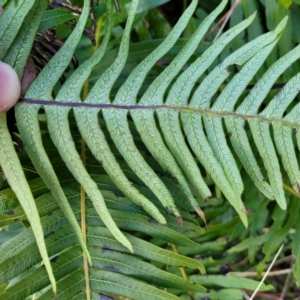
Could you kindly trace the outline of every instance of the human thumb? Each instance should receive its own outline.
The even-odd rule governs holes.
[[[20,81],[17,74],[13,68],[9,65],[1,61],[0,62],[0,113],[3,113],[7,111],[12,107],[13,107],[18,100],[20,96],[21,90],[21,86]]]

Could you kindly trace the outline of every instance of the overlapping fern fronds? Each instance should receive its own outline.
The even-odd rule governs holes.
[[[300,190],[300,174],[293,137],[293,132],[300,149],[299,120],[299,104],[289,107],[299,90],[299,75],[294,76],[275,97],[266,103],[266,97],[276,80],[300,55],[299,46],[275,62],[247,95],[245,90],[278,41],[284,29],[287,19],[283,20],[274,30],[251,41],[231,54],[220,64],[210,69],[214,61],[226,46],[254,20],[255,14],[221,35],[202,55],[191,64],[186,64],[209,28],[226,5],[225,0],[201,24],[177,56],[152,83],[141,98],[137,98],[141,86],[147,74],[160,58],[174,46],[195,10],[198,1],[192,2],[167,38],[133,70],[114,98],[110,99],[110,93],[127,60],[131,30],[139,1],[132,0],[126,25],[116,60],[99,78],[85,99],[81,99],[81,91],[93,68],[99,63],[105,52],[110,38],[112,2],[108,0],[106,32],[100,48],[70,76],[53,99],[53,88],[68,65],[79,41],[89,13],[89,1],[85,0],[83,10],[76,27],[64,45],[41,72],[25,94],[26,99],[15,107],[18,128],[30,159],[71,225],[91,265],[95,263],[86,246],[76,219],[44,146],[38,118],[39,110],[44,107],[50,137],[68,169],[84,189],[100,218],[112,235],[132,253],[135,249],[132,239],[118,228],[116,218],[107,208],[105,198],[82,162],[73,139],[69,121],[69,112],[73,110],[79,131],[94,157],[99,161],[112,181],[131,201],[140,206],[158,223],[167,224],[166,215],[128,179],[115,156],[99,123],[99,113],[101,112],[110,137],[117,149],[133,172],[149,187],[166,210],[172,214],[182,223],[182,213],[177,207],[171,192],[140,151],[130,129],[128,118],[132,118],[134,125],[147,149],[164,170],[169,172],[179,183],[187,201],[202,218],[205,218],[196,198],[208,199],[212,194],[202,175],[203,170],[211,177],[237,212],[243,222],[247,227],[247,213],[241,198],[244,188],[237,162],[239,160],[258,189],[269,199],[275,199],[282,209],[287,208],[283,190],[279,158],[296,192]],[[1,115],[0,147],[2,152],[0,163],[11,186],[17,195],[32,226],[43,259],[55,291],[55,282],[44,242],[35,204],[13,149],[5,124],[5,116]],[[253,152],[254,147],[259,151],[268,177],[264,178]],[[254,143],[250,143],[244,127],[249,123]],[[6,53],[10,44],[0,54],[4,60],[18,50]],[[11,25],[4,22],[8,16],[7,12],[0,19],[4,25],[0,28],[9,29]],[[32,8],[45,5],[45,1],[39,4],[28,1]],[[227,143],[226,133],[228,133],[232,147]],[[20,187],[16,176],[23,179]],[[7,39],[5,29],[0,36]],[[259,111],[263,101],[266,107]],[[17,46],[21,37],[14,40]],[[13,3],[6,10],[13,10]],[[231,74],[237,68],[239,72]],[[273,137],[270,130],[272,125]]]

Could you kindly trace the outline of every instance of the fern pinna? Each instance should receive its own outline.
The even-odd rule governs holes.
[[[256,186],[267,198],[276,200],[282,209],[287,209],[278,155],[295,191],[300,192],[300,174],[293,137],[300,148],[299,119],[299,104],[289,107],[299,90],[299,74],[292,78],[273,99],[260,108],[278,77],[300,56],[299,46],[274,63],[246,95],[247,87],[279,40],[287,21],[283,20],[274,30],[251,41],[229,55],[220,64],[212,66],[217,57],[255,18],[255,14],[224,33],[193,62],[189,60],[210,27],[227,4],[225,0],[203,21],[175,58],[155,79],[140,97],[139,91],[147,75],[154,65],[173,47],[187,25],[197,6],[198,1],[193,0],[169,35],[153,52],[134,68],[115,96],[111,98],[111,91],[125,66],[129,49],[130,35],[139,4],[138,0],[132,1],[116,60],[99,78],[83,100],[81,90],[93,69],[103,58],[110,40],[113,5],[111,0],[106,1],[106,31],[101,45],[90,58],[72,73],[53,98],[54,87],[71,60],[86,24],[90,9],[90,1],[86,0],[76,27],[60,50],[41,71],[15,109],[17,124],[26,152],[40,177],[27,182],[7,129],[5,113],[0,115],[0,165],[11,187],[0,192],[2,212],[14,207],[14,218],[0,215],[0,226],[8,224],[16,217],[29,220],[32,229],[10,241],[0,250],[1,282],[7,282],[17,274],[37,264],[41,255],[55,293],[57,292],[56,281],[66,276],[60,265],[65,263],[69,272],[74,272],[74,278],[63,279],[60,286],[82,275],[78,268],[82,263],[81,249],[86,257],[86,268],[91,268],[89,280],[93,289],[127,296],[136,299],[147,299],[147,288],[128,276],[132,273],[123,269],[119,275],[111,274],[114,270],[120,270],[122,262],[134,259],[143,271],[150,267],[146,263],[128,254],[121,256],[115,251],[134,253],[146,259],[152,259],[176,266],[195,267],[205,272],[202,264],[154,246],[125,232],[133,229],[137,221],[147,228],[148,234],[174,244],[183,242],[184,246],[197,247],[184,233],[184,228],[198,228],[186,211],[191,207],[205,221],[198,199],[209,199],[212,195],[203,171],[212,179],[236,211],[243,223],[247,227],[247,212],[241,199],[244,188],[238,161],[242,164]],[[20,78],[35,34],[47,1],[8,1],[0,21],[0,58],[14,66]],[[99,185],[103,178],[92,176],[83,162],[70,123],[76,121],[80,135],[94,157],[102,166],[114,186],[126,196],[122,201]],[[93,205],[87,207],[87,219],[93,226],[87,234],[78,225],[80,206],[71,199],[77,198],[73,187],[67,187],[65,180],[75,184],[74,177],[84,190]],[[151,266],[154,275],[163,278],[158,286],[178,286],[185,291],[206,292],[204,288]],[[169,172],[180,185],[184,203],[178,200],[165,179],[157,174],[157,167],[148,163],[140,149],[147,150],[163,170]],[[3,299],[19,299],[41,290],[49,284],[49,279],[42,276],[38,281],[19,293],[9,286],[3,293]],[[59,175],[45,146],[46,141],[53,144],[70,172],[68,180]],[[113,152],[115,146],[131,170],[152,193],[147,192],[129,178]],[[29,271],[17,284],[21,285],[40,277],[45,272],[41,267]],[[180,299],[174,295],[153,287],[153,299]],[[42,135],[40,125],[41,108],[45,114],[50,139]],[[268,175],[265,181],[253,151],[256,146]],[[132,289],[121,290],[116,287],[125,277]],[[115,262],[109,271],[101,274],[97,268],[106,268],[109,258]],[[35,181],[51,194],[38,194],[34,185]],[[75,295],[60,293],[58,288],[58,298],[71,299]],[[253,141],[252,146],[245,128],[246,124],[250,126]],[[39,294],[42,299],[51,299],[52,291]],[[50,263],[49,257],[60,253],[58,262]],[[143,141],[143,146],[137,146],[137,136]],[[83,283],[77,287],[79,296],[83,289]],[[69,264],[70,255],[74,257],[75,264]],[[8,23],[9,18],[18,19],[15,23]],[[17,195],[21,208],[17,203],[12,191]],[[95,247],[103,249],[100,257]],[[37,239],[38,251],[33,240],[33,236]],[[136,285],[142,295],[134,292]],[[10,258],[17,267],[12,268]],[[151,275],[144,280],[151,282]],[[156,228],[163,228],[159,234]],[[74,118],[69,117],[71,110]],[[184,227],[177,226],[176,221]],[[76,247],[68,248],[75,243]]]

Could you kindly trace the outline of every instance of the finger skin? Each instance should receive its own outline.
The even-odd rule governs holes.
[[[13,107],[18,100],[20,96],[21,90],[21,86],[20,81],[14,69],[9,65],[1,61],[0,62],[0,113],[6,112],[7,111],[12,107]]]

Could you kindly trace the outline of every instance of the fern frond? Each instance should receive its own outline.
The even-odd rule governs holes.
[[[44,0],[39,3],[34,3],[34,1],[24,1],[17,3],[17,7],[11,2],[7,5],[6,10],[0,17],[0,36],[1,40],[0,53],[0,58],[3,59],[9,48],[10,50],[9,56],[13,57],[9,60],[17,69],[19,78],[21,78],[22,74],[31,46],[31,44],[39,24],[43,9],[46,4]],[[40,220],[39,214],[33,197],[24,174],[18,157],[15,151],[11,137],[7,127],[6,118],[6,114],[2,113],[0,116],[0,164],[9,183],[12,187],[14,192],[17,196],[29,220],[49,277],[51,282],[54,293],[56,292],[56,282],[53,273],[44,239],[42,226]],[[22,50],[15,46],[22,41],[22,37],[29,40],[22,45]],[[18,32],[24,19],[26,26],[20,30],[19,35]],[[17,41],[13,42],[17,35]],[[30,25],[27,21],[31,19]],[[20,54],[21,59],[18,58]]]
[[[135,252],[138,256],[132,257],[129,250],[114,239],[94,208],[90,207],[87,213],[87,242],[93,263],[93,268],[90,272],[90,282],[92,291],[106,292],[126,296],[131,298],[140,299],[140,295],[148,295],[149,290],[157,294],[158,299],[180,299],[174,295],[150,286],[151,283],[160,287],[179,288],[183,291],[205,292],[205,288],[162,270],[145,262],[141,258],[175,266],[182,266],[194,269],[199,268],[201,272],[205,272],[202,264],[193,259],[176,254],[155,245],[145,239],[128,234],[126,236],[133,246]],[[60,299],[70,299],[84,289],[83,255],[76,235],[52,195],[44,194],[37,199],[38,208],[40,212],[48,251],[52,258],[53,271],[58,284],[58,292],[56,297]],[[39,263],[41,258],[31,230],[27,229],[20,234],[3,245],[0,251],[0,282],[5,283],[23,272],[22,279],[8,286],[5,292],[1,294],[1,299],[23,299],[35,293],[42,299],[48,299],[54,296],[48,287],[50,281],[44,269]],[[182,234],[155,222],[142,214],[130,212],[126,213],[119,209],[127,200],[122,197],[114,197],[118,209],[112,211],[110,201],[107,201],[111,213],[118,225],[124,232],[134,228],[142,234],[147,231],[147,236],[155,236],[166,242],[170,242],[192,248],[198,246]],[[74,210],[76,217],[80,218],[78,186],[73,178],[63,181],[63,188]],[[10,216],[17,218],[21,215],[26,218],[22,209],[18,204],[14,204]],[[45,185],[42,181],[33,180],[29,182],[34,192]],[[4,212],[0,217],[1,226],[9,221],[9,216]],[[10,194],[10,189],[0,192],[1,199]],[[142,222],[144,226],[134,226],[138,222]],[[92,178],[100,185],[102,180]],[[72,283],[72,290],[65,287]],[[103,188],[104,194],[109,195],[108,191]],[[107,287],[103,281],[105,277],[107,281]],[[12,217],[9,222],[14,222]],[[138,206],[134,206],[135,211]],[[193,228],[197,229],[198,225]]]
[[[98,213],[102,218],[107,227],[111,230],[115,238],[132,250],[130,243],[128,241],[116,226],[107,209],[104,199],[95,182],[91,180],[89,175],[82,165],[81,160],[75,147],[69,147],[70,141],[72,139],[70,131],[68,127],[68,117],[69,110],[67,107],[64,112],[58,111],[56,108],[46,107],[46,113],[48,117],[48,126],[51,137],[58,149],[61,149],[60,154],[67,163],[68,166],[71,171],[84,188],[87,194],[93,202],[94,205]],[[123,36],[123,40],[127,41],[137,8],[138,0],[132,3],[126,27],[125,32],[129,32]],[[66,83],[68,88],[72,87],[75,82],[73,78],[70,82]],[[101,57],[106,46],[104,43],[104,48],[100,53]],[[61,94],[58,94],[57,99],[61,99]],[[82,77],[85,81],[86,76]],[[76,72],[74,76],[78,76]],[[80,84],[78,88],[82,88]],[[65,93],[63,89],[62,94]],[[81,70],[85,70],[82,67]],[[108,43],[108,38],[106,40]],[[109,89],[108,85],[107,89]]]
[[[3,59],[14,40],[26,16],[35,2],[34,0],[26,0],[15,3],[11,1],[7,4],[5,11],[2,14],[0,20],[0,37],[1,41],[0,50],[0,58]]]
[[[206,273],[202,263],[161,248],[140,237],[127,233],[133,230],[165,243],[172,243],[198,252],[199,247],[188,238],[189,234],[175,222],[185,220],[187,228],[198,228],[188,213],[191,207],[205,220],[198,199],[206,199],[212,196],[208,182],[211,177],[236,211],[246,227],[248,223],[245,206],[241,198],[244,186],[235,153],[259,190],[270,199],[275,199],[283,210],[287,206],[282,184],[281,161],[295,190],[299,194],[300,186],[297,153],[300,148],[300,104],[289,107],[299,92],[299,74],[292,78],[270,102],[267,96],[277,78],[299,57],[299,47],[287,54],[267,70],[248,95],[243,94],[282,35],[287,19],[282,20],[275,30],[256,38],[233,52],[218,65],[212,68],[214,61],[231,41],[254,21],[255,14],[226,32],[193,62],[188,62],[205,34],[227,3],[225,0],[202,22],[193,35],[173,60],[153,81],[143,94],[141,88],[153,66],[174,46],[196,9],[197,0],[193,0],[168,37],[135,67],[113,98],[111,92],[126,63],[129,50],[130,35],[139,1],[133,0],[116,60],[101,75],[85,99],[80,98],[81,89],[93,69],[103,58],[109,42],[112,25],[112,1],[107,1],[107,21],[104,39],[99,49],[75,71],[62,86],[52,102],[53,87],[69,63],[82,34],[89,12],[89,1],[85,0],[83,10],[77,25],[65,44],[42,71],[26,93],[26,98],[33,99],[33,103],[20,102],[16,107],[17,124],[26,149],[34,166],[54,197],[42,194],[36,201],[43,222],[40,226],[36,207],[6,128],[5,116],[0,116],[0,150],[5,152],[0,162],[18,199],[22,190],[27,196],[26,201],[20,199],[22,207],[17,207],[15,199],[7,200],[10,191],[0,192],[2,210],[13,204],[13,214],[21,220],[30,221],[34,235],[29,228],[0,249],[1,282],[5,283],[24,271],[22,278],[3,292],[5,299],[16,299],[39,292],[43,300],[53,297],[52,291],[41,292],[49,283],[45,270],[37,264],[43,259],[55,290],[55,282],[46,250],[54,257],[53,270],[59,289],[58,298],[67,299],[78,297],[84,288],[84,276],[80,246],[88,257],[91,265],[90,282],[93,292],[117,293],[137,299],[147,299],[149,290],[153,293],[153,299],[180,299],[174,295],[146,285],[148,281],[162,287],[185,286],[184,280],[153,267],[149,273],[150,266],[137,257],[179,267],[198,268],[201,273]],[[78,221],[80,215],[78,203],[74,203],[77,191],[66,188],[69,182],[81,184],[94,207],[87,208],[87,244],[83,240]],[[82,137],[94,156],[103,167],[101,175],[92,176],[90,165],[83,164],[78,153],[77,139]],[[51,141],[40,133],[39,110],[43,107],[46,113],[49,135],[64,162],[56,163],[42,142],[50,146]],[[12,64],[18,60],[19,42],[25,39],[21,30],[9,54],[6,47],[2,50]],[[293,218],[277,233],[279,221],[269,233],[280,242],[297,219]],[[176,178],[182,189],[178,194],[170,180],[158,175],[162,168]],[[254,152],[255,146],[267,171],[268,182],[264,179]],[[62,180],[59,173],[66,165],[75,179]],[[14,218],[5,213],[0,215],[0,226],[10,224]],[[268,258],[278,244],[269,242],[263,249]],[[184,290],[203,292],[203,286],[194,286],[188,281]],[[255,145],[251,145],[244,127],[248,122]],[[70,113],[72,107],[80,134],[78,135]],[[254,241],[249,239],[238,247],[248,247]],[[17,170],[12,170],[7,161],[14,161]],[[31,218],[26,204],[30,205],[35,217]],[[263,236],[256,244],[262,244],[269,237]],[[113,195],[115,191],[124,193],[127,197]],[[266,108],[260,113],[259,108],[264,101]],[[294,145],[293,129],[296,135],[297,150]],[[299,204],[291,202],[292,207],[299,210]],[[20,287],[31,282],[26,291]],[[184,203],[177,198],[187,198],[188,203]],[[231,76],[230,69],[240,70]],[[143,155],[148,149],[152,157]],[[21,177],[21,185],[17,181],[16,174]],[[165,208],[175,216],[166,215]],[[228,144],[227,131],[233,148]],[[39,249],[33,241],[36,235]],[[145,283],[139,282],[136,277],[143,278]],[[130,263],[140,266],[134,270]],[[46,187],[38,179],[36,184]],[[75,290],[64,287],[73,285]],[[43,233],[46,237],[46,247],[43,239]],[[32,194],[36,192],[31,184]],[[123,286],[126,279],[129,286]],[[129,256],[134,251],[136,257]],[[272,127],[274,136],[269,132]],[[279,161],[276,149],[281,157]]]
[[[155,80],[145,93],[139,102],[140,105],[150,104],[162,104],[165,91],[174,78],[185,64],[189,57],[194,51],[209,27],[217,16],[223,9],[223,8],[226,3],[224,0],[211,15],[207,17],[199,27],[185,46],[163,73]],[[186,146],[186,144],[179,144],[178,140],[181,138],[181,129],[176,126],[176,114],[172,116],[172,120],[169,120],[170,116],[164,112],[158,112],[158,117],[161,128],[164,134],[164,137],[169,148],[179,163],[182,169],[183,169],[201,197],[205,199],[212,195],[204,181],[197,165],[189,150]],[[155,122],[153,116],[151,122]],[[175,120],[175,123],[171,121]]]
[[[276,42],[276,38],[280,35],[286,21],[285,19],[275,31],[258,38],[244,46],[229,56],[221,65],[216,67],[205,80],[201,84],[195,92],[189,106],[203,109],[207,109],[210,104],[209,100],[213,95],[221,83],[227,78],[229,74],[226,70],[226,67],[235,62],[240,64],[249,60],[242,69],[245,74],[241,73],[235,76],[217,99],[212,108],[212,111],[231,111],[243,90],[261,65]],[[228,195],[229,200],[233,204],[246,225],[247,223],[243,205],[239,198],[243,189],[243,185],[234,159],[229,148],[226,146],[227,142],[223,132],[221,120],[214,117],[204,116],[205,128],[209,144],[204,142],[207,149],[211,148],[208,153],[213,154],[219,162],[213,164],[219,171],[207,170],[215,178],[220,182],[217,178],[218,173],[228,178],[221,185],[224,193]],[[160,198],[165,190],[160,183],[150,176],[146,177],[144,172],[150,169],[141,161],[136,161],[137,157],[141,158],[140,154],[136,151],[127,123],[126,111],[116,111],[112,109],[103,110],[103,115],[112,138],[119,150],[131,167],[151,188],[163,202],[165,207],[169,207],[178,216],[172,199],[168,196],[168,200]],[[210,193],[204,185],[196,182],[201,176],[198,169],[194,163],[194,159],[186,147],[180,127],[178,118],[179,113],[157,112],[160,121],[160,125],[169,148],[189,177],[194,186],[198,188],[198,192],[205,199]],[[205,21],[190,41],[182,50],[183,55],[179,54],[165,71],[156,79],[148,90],[141,99],[139,105],[162,103],[162,96],[172,79],[182,67],[191,53],[195,50],[195,46],[207,30],[207,28],[214,18],[213,13],[210,21]],[[203,62],[208,60],[205,59],[211,51],[221,51],[222,47],[218,46],[224,40],[224,45],[230,41],[230,39],[224,39],[228,35],[223,35],[218,42],[214,45],[194,64],[185,71],[180,79],[177,80],[167,99],[166,105],[174,104],[173,99],[182,97],[187,98],[192,90],[193,84],[201,75],[205,69]],[[101,97],[101,103],[109,103],[108,94],[115,80],[118,76],[125,63],[123,54],[128,47],[126,41],[129,38],[123,37],[123,42],[121,45],[120,56],[112,66],[103,75],[96,84],[85,101],[87,103],[96,103],[96,95]],[[159,58],[158,51],[154,51],[145,61],[140,64],[120,90],[115,100],[115,104],[123,104],[126,98],[131,99],[136,97],[139,88],[143,79],[153,64],[153,62]],[[247,170],[258,184],[259,173],[252,160],[245,159],[245,148],[237,153],[241,158]],[[189,132],[199,131],[197,137],[205,137],[202,130],[197,127],[201,119],[195,119],[193,126],[182,113],[182,119],[186,121],[185,130],[189,141],[195,141],[195,135],[191,138]],[[271,172],[268,172],[275,197],[284,208],[284,197],[280,189],[276,190],[282,177],[277,177],[277,182]],[[144,139],[145,143],[150,135],[150,131],[145,129],[147,125],[153,129],[153,133],[156,132],[155,128],[149,123],[154,124],[154,118],[150,123],[147,115],[147,123],[140,126],[137,118],[141,118],[142,113],[132,112],[138,129],[144,125],[143,137],[148,136]],[[199,209],[192,195],[181,174],[175,169],[190,201],[195,208]],[[195,72],[193,81],[192,81],[184,94],[178,86],[186,86],[188,79]],[[144,206],[150,213],[158,218],[157,211],[146,202]],[[196,150],[201,162],[205,165],[203,155],[199,154],[198,146],[192,144],[192,149]],[[268,197],[272,195],[268,185],[257,184],[263,188]],[[268,160],[274,164],[266,168],[270,170],[278,169],[275,164],[274,157]],[[87,134],[88,126],[79,125],[83,133]],[[50,125],[50,132],[58,132],[58,128]],[[58,115],[53,118],[49,118],[49,122],[54,125]],[[169,38],[171,41],[176,34],[176,27]],[[141,74],[141,71],[143,75],[136,84],[137,76],[133,74]],[[79,113],[81,109],[80,108],[77,113],[77,121],[81,125]],[[158,153],[157,148],[149,147],[153,153]],[[70,154],[65,155],[65,160],[69,157],[74,157],[75,153]],[[222,8],[223,3],[215,12],[216,15]],[[196,72],[196,66],[200,66],[201,72]],[[153,135],[147,145],[153,144]],[[98,91],[102,87],[103,92],[99,95],[97,95]],[[65,94],[64,98],[70,94],[63,89]],[[216,165],[221,164],[224,172]],[[268,157],[261,151],[266,161]],[[243,85],[238,88],[239,82],[243,82]],[[207,164],[206,166],[209,170],[212,165]],[[242,26],[247,26],[251,19]],[[163,158],[156,155],[161,162]],[[54,111],[51,107],[45,110]],[[95,124],[96,119],[94,114],[93,120]],[[238,146],[234,144],[235,148],[239,150]],[[207,62],[205,67],[209,66],[209,62]],[[103,88],[105,82],[107,89]],[[184,25],[184,20],[179,23]],[[72,84],[68,85],[69,91]],[[123,129],[117,133],[114,130],[119,130]],[[78,160],[74,165],[79,165]],[[194,8],[191,3],[191,11]],[[136,88],[130,88],[135,84]],[[66,133],[59,135],[63,137]],[[259,138],[254,135],[255,140]],[[68,149],[65,144],[63,148]],[[167,45],[168,41],[162,45]],[[55,143],[59,146],[59,141]],[[187,162],[191,164],[189,168]],[[66,120],[66,114],[63,119]],[[87,139],[90,140],[90,134]],[[227,101],[230,96],[231,100]],[[175,92],[177,88],[179,92]],[[145,115],[143,119],[145,123]],[[52,138],[56,138],[54,134]],[[160,219],[161,222],[165,220]]]
[[[276,80],[285,69],[299,57],[293,49],[291,52],[287,54],[270,67],[270,68],[261,79],[260,79],[252,90],[242,103],[237,109],[237,113],[256,114],[259,106],[262,102]],[[241,120],[236,121],[230,120],[226,120],[226,124],[229,131],[232,132],[231,139],[232,143],[246,170],[253,179],[255,183],[263,193],[265,191],[261,187],[261,183],[264,182],[259,170],[244,130],[242,129],[244,122]],[[276,199],[284,209],[286,206],[280,182],[282,182],[278,163],[276,164],[277,159],[273,149],[268,149],[269,153],[273,153],[271,161],[277,165],[267,167],[269,177],[271,181],[273,192],[277,190],[277,186],[281,191],[277,191],[274,195]],[[269,148],[272,144],[269,137],[265,137]],[[253,125],[252,130],[257,131],[257,125]],[[265,195],[271,198],[269,192],[265,193]],[[265,141],[264,139],[259,141],[261,142]],[[267,156],[265,161],[267,163]],[[286,166],[286,159],[284,163]],[[243,147],[239,146],[243,144]],[[273,172],[277,174],[276,176]]]
[[[165,106],[188,105],[192,108],[204,110],[209,110],[211,99],[221,84],[231,74],[225,69],[234,63],[244,65],[240,73],[235,76],[216,100],[211,108],[211,112],[228,112],[232,111],[239,97],[264,61],[278,40],[286,23],[286,19],[282,21],[275,30],[250,42],[230,55],[206,77],[196,90],[189,103],[187,100],[197,80],[209,66],[227,43],[253,20],[254,15],[242,24],[226,33],[213,45],[175,81],[167,97]],[[213,178],[239,214],[246,226],[247,222],[244,207],[240,197],[244,187],[234,158],[228,146],[222,126],[222,118],[207,115],[203,117],[206,135],[201,127],[201,116],[195,114],[182,112],[181,115],[186,136],[193,150],[207,171]],[[169,157],[170,150],[203,199],[210,195],[204,184],[197,181],[202,176],[195,164],[193,157],[186,146],[179,121],[179,112],[169,111],[163,112],[158,109],[157,114],[160,121],[160,125],[169,149],[165,147],[157,130],[153,116],[153,111],[133,110],[131,114],[143,140],[152,154],[167,171],[173,169],[190,202],[196,210],[200,208],[195,201],[178,168],[171,159],[168,164],[162,153]],[[246,156],[248,142],[242,143],[234,143],[235,134],[233,128],[232,122],[242,122],[238,120],[226,118],[226,124],[229,130],[234,147],[244,166],[258,187],[270,198],[274,197],[283,208],[285,207],[282,189],[279,184],[282,180],[280,176],[274,177],[270,170],[274,171],[277,167],[273,156],[264,150],[261,153],[266,164],[268,159],[272,166],[267,166],[271,187],[265,182],[261,182],[262,176],[252,155]],[[170,65],[151,85],[139,102],[139,106],[148,105],[161,105],[164,92],[191,54],[214,18],[213,14],[202,25],[183,49]],[[134,161],[140,155],[134,146],[132,137],[127,124],[127,112],[108,108],[103,110],[103,115],[110,134],[118,149],[134,171],[138,174],[142,174],[137,166],[144,166],[143,170],[149,168]],[[160,57],[157,49],[135,69],[119,91],[114,101],[114,105],[133,105],[139,89],[143,80],[155,61]],[[96,96],[101,84],[101,78],[92,90],[85,103],[97,103]],[[166,50],[169,42],[176,35],[175,27],[168,39],[162,44]],[[258,142],[255,129],[254,137],[263,150],[268,148],[262,144],[262,137]],[[138,175],[155,191],[143,175]],[[223,3],[215,12],[215,16],[221,11]],[[110,103],[100,97],[101,103]],[[78,112],[77,121],[81,124],[80,117]],[[184,24],[181,18],[179,24]],[[250,124],[256,122],[249,120]],[[291,64],[291,59],[286,65]],[[168,206],[165,201],[163,206]]]
[[[17,104],[15,108],[16,117],[19,130],[26,149],[35,167],[38,171],[50,190],[56,198],[61,207],[75,231],[81,243],[83,250],[86,254],[90,263],[91,263],[91,259],[84,242],[79,225],[74,217],[72,210],[61,188],[51,164],[44,149],[43,145],[37,116],[40,106],[25,107],[21,104]],[[64,53],[58,53],[47,66],[42,71],[27,91],[26,93],[26,97],[40,98],[41,97],[47,97],[51,98],[52,89],[58,79],[62,74],[72,58],[72,54],[76,46],[86,22],[89,10],[88,0],[86,1],[82,15],[77,27],[78,31],[74,30],[69,39],[64,45],[64,48],[60,51],[67,51]]]
[[[136,127],[143,141],[153,156],[161,165],[164,169],[170,171],[173,176],[178,179],[189,201],[198,213],[202,216],[202,212],[192,193],[188,184],[170,152],[165,146],[154,122],[152,117],[147,115],[154,113],[150,112],[142,112],[136,113],[132,110],[131,115],[136,125]],[[188,21],[195,9],[196,1],[194,1],[190,5],[164,42],[143,61],[137,66],[120,89],[114,100],[114,104],[121,104],[134,105],[136,102],[136,98],[139,90],[147,74],[153,66],[154,62],[161,58],[174,44],[185,27]],[[132,137],[127,133],[127,139]],[[127,115],[125,114],[123,118]]]
[[[148,185],[158,198],[169,211],[175,214],[180,221],[180,215],[169,192],[158,177],[148,165],[143,157],[135,148],[126,119],[126,112],[111,110],[103,110],[103,116],[106,122],[107,127],[113,140],[119,151],[134,172]],[[126,33],[129,34],[127,31],[123,36],[121,45],[120,46],[119,54],[114,64],[102,75],[93,88],[87,98],[86,102],[110,103],[109,94],[114,83],[118,77],[125,64],[128,54],[129,42],[128,37],[124,38]],[[195,1],[192,4],[195,10]],[[103,90],[99,95],[99,89]]]
[[[112,153],[105,138],[103,133],[98,125],[98,111],[88,111],[84,109],[75,109],[75,115],[79,129],[84,139],[96,158],[102,163],[106,171],[123,193],[132,199],[136,203],[143,206],[143,208],[155,219],[162,224],[166,223],[165,219],[157,209],[151,202],[135,189],[124,174]],[[101,47],[97,52],[97,53],[84,63],[63,86],[57,99],[63,98],[64,101],[68,101],[76,99],[80,102],[80,93],[81,87],[94,66],[101,60],[109,40],[111,27],[111,20],[107,27],[107,33]],[[108,1],[108,11],[111,5]],[[85,72],[84,76],[79,72]],[[73,87],[77,85],[77,89]],[[81,75],[80,78],[77,74]]]
[[[220,111],[231,111],[233,108],[235,103],[242,92],[259,68],[276,43],[276,39],[278,34],[275,30],[274,35],[269,38],[264,40],[265,43],[260,43],[261,50],[250,59],[236,76],[235,75],[216,100],[211,110]],[[216,157],[223,166],[224,170],[233,189],[236,194],[240,195],[242,190],[242,186],[237,186],[235,182],[242,182],[236,179],[238,178],[240,173],[238,170],[230,150],[226,144],[226,138],[222,129],[222,120],[217,118],[204,117],[205,128],[211,145]],[[198,94],[197,96],[202,98],[203,94]],[[265,44],[267,46],[263,48]]]
[[[234,192],[234,190],[224,172],[222,166],[216,158],[203,130],[201,116],[182,113],[181,116],[185,133],[194,152],[199,160],[210,173],[213,179],[217,184],[228,199],[231,199],[232,203],[240,203],[240,195]],[[196,81],[203,73],[209,65],[213,62],[217,55],[221,52],[228,41],[233,39],[236,35],[250,24],[255,16],[253,14],[249,19],[236,26],[225,33],[206,51],[203,54],[198,60],[189,67],[189,69],[180,76],[173,86],[167,98],[167,103],[172,104],[187,105],[187,100]],[[243,216],[243,208],[242,206],[238,209]],[[182,88],[180,89],[176,88],[178,84]],[[190,106],[194,107],[192,99]]]
[[[169,171],[178,179],[188,200],[201,217],[204,216],[184,176],[186,175],[200,197],[205,199],[211,195],[193,156],[185,141],[186,136],[191,148],[207,172],[219,186],[226,197],[237,211],[245,225],[247,225],[245,209],[241,199],[243,184],[235,159],[227,143],[222,123],[222,117],[215,117],[214,112],[232,112],[237,101],[248,84],[263,63],[280,36],[287,20],[283,20],[274,31],[259,37],[235,51],[210,72],[191,96],[195,83],[229,42],[253,21],[254,15],[237,26],[225,33],[177,78],[167,95],[165,105],[170,108],[184,105],[196,110],[211,111],[209,115],[168,110],[164,111],[157,110],[157,114],[165,142],[164,142],[155,122],[153,110],[133,110],[129,112],[143,141],[153,156],[165,170]],[[283,191],[278,182],[282,181],[274,149],[273,154],[266,149],[271,142],[269,137],[267,146],[263,142],[267,137],[258,136],[257,120],[249,120],[254,139],[266,165],[271,186],[263,180],[245,133],[241,133],[242,120],[227,117],[225,121],[233,146],[243,165],[259,189],[270,198],[275,198],[283,209],[285,206]],[[129,110],[118,110],[108,107],[102,111],[107,129],[118,150],[132,169],[151,189],[165,207],[180,218],[173,199],[165,186],[145,161],[136,146],[128,124],[127,115]],[[76,120],[81,133],[94,154],[120,189],[136,203],[140,205],[161,224],[166,222],[155,206],[133,188],[121,170],[112,153],[98,122],[99,109],[74,108]],[[88,178],[80,161],[78,153],[69,141],[72,139],[68,126],[68,113],[70,109],[45,105],[50,134],[66,163],[94,200],[101,197],[99,191]],[[164,94],[174,78],[181,70],[216,17],[222,10],[226,2],[222,2],[216,10],[204,20],[192,37],[173,61],[153,82],[138,102],[138,106],[162,105]],[[196,6],[197,1],[193,1],[167,39],[135,68],[118,92],[112,105],[134,106],[140,88],[147,74],[158,59],[172,47],[186,25]],[[129,35],[137,3],[134,2],[116,60],[103,74],[96,83],[85,100],[83,104],[110,104],[109,94],[125,63],[128,52]],[[77,70],[63,86],[57,96],[55,101],[80,101],[79,95],[81,87],[94,66],[99,62],[103,55],[109,38],[109,24],[103,45],[82,67]],[[224,80],[231,74],[226,70],[233,64],[243,65],[239,74],[233,77],[212,105],[211,100]],[[266,84],[271,85],[281,72],[275,71],[276,65],[265,74],[272,74],[272,79]],[[291,59],[284,65],[288,66],[297,57],[290,53]],[[248,105],[250,94],[240,106]],[[289,169],[289,173],[295,180],[296,172]],[[238,108],[237,113],[250,114]],[[181,128],[179,114],[183,123],[184,134]],[[264,124],[264,133],[268,125]]]

